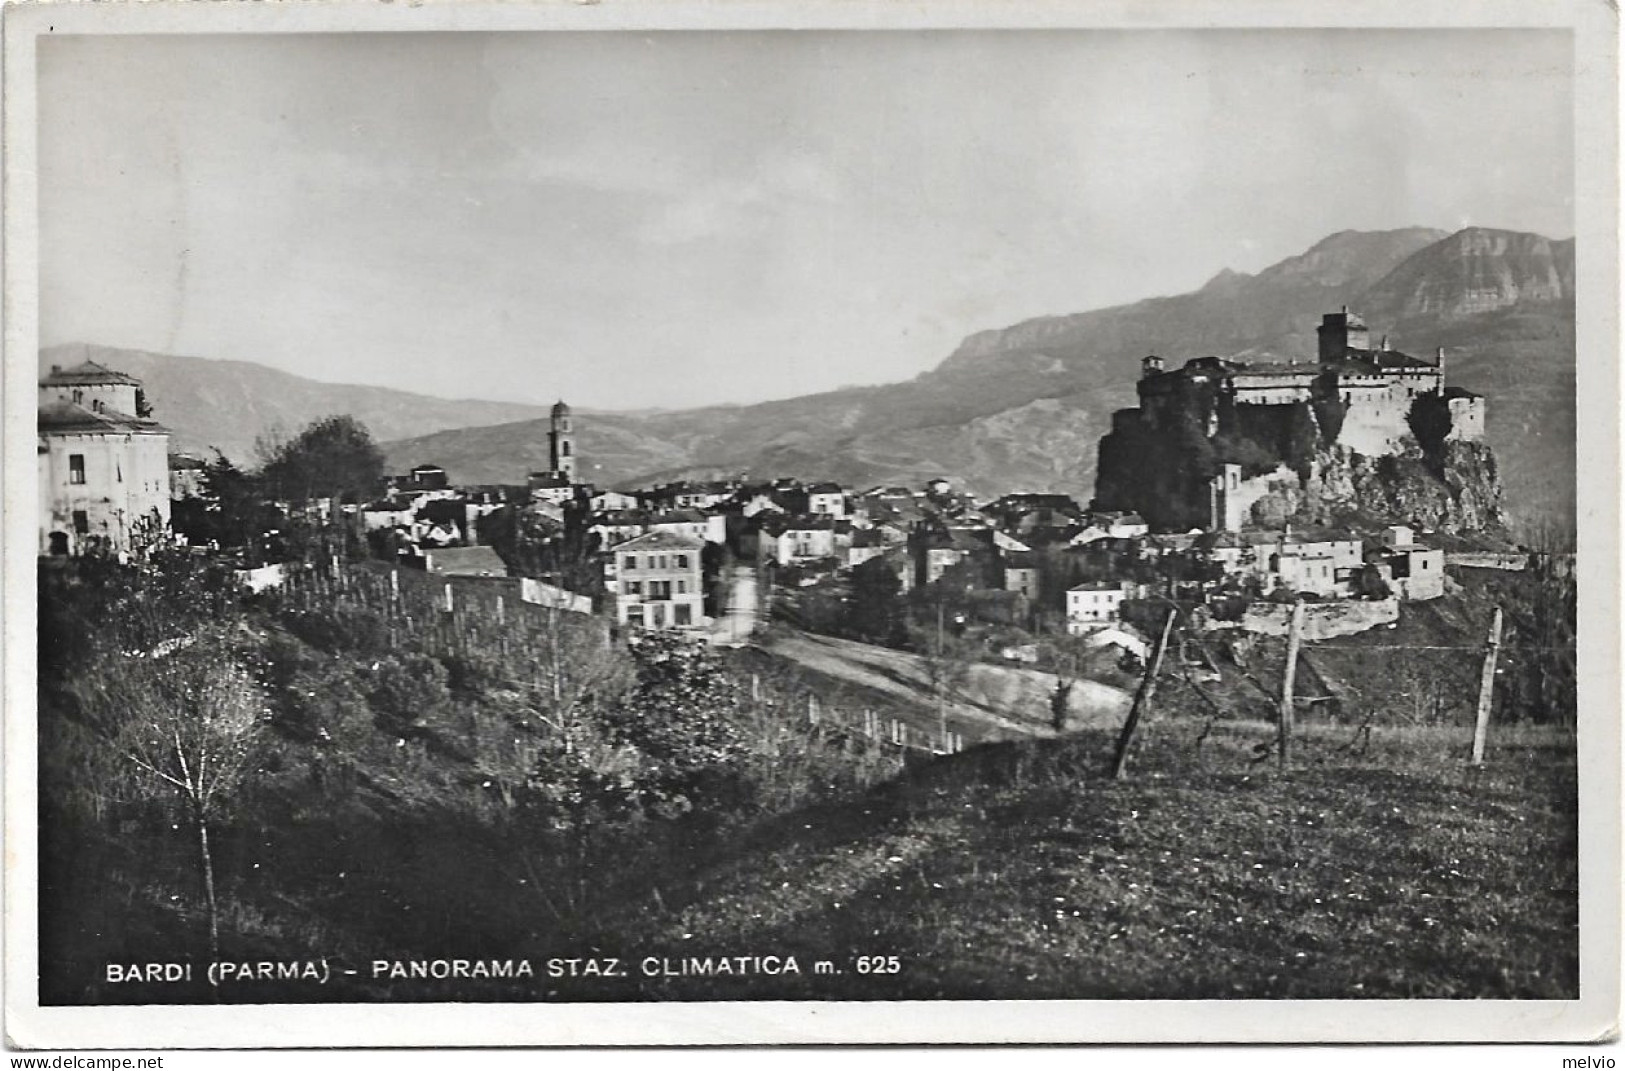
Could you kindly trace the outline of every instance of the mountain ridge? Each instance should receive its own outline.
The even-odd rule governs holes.
[[[386,387],[318,381],[250,361],[167,354],[75,341],[41,349],[39,361],[42,373],[53,365],[69,366],[89,359],[140,378],[157,419],[172,431],[172,450],[208,454],[217,448],[240,465],[254,461],[256,440],[261,434],[294,433],[314,419],[346,411],[362,420],[379,440],[406,438],[430,425],[437,430],[546,415],[547,407],[476,399],[444,399]]]
[[[987,496],[1020,490],[1064,492],[1086,500],[1093,494],[1096,447],[1116,410],[1134,405],[1139,358],[1154,351],[1173,361],[1211,354],[1257,360],[1314,354],[1319,315],[1348,304],[1399,348],[1430,356],[1436,346],[1447,347],[1450,382],[1489,396],[1489,439],[1504,467],[1510,514],[1572,513],[1574,496],[1574,240],[1477,227],[1445,231],[1417,227],[1371,232],[1342,230],[1254,274],[1223,270],[1197,290],[1084,312],[1041,317],[971,333],[935,367],[909,380],[756,402],[637,413],[578,413],[577,434],[584,478],[608,487],[689,476],[788,475],[858,484],[922,481],[943,474],[973,493]],[[545,410],[535,406],[427,399],[428,415],[399,398],[354,402],[397,468],[429,460],[445,466],[455,481],[514,484],[547,464]],[[157,415],[196,442],[195,397],[166,397],[162,380],[150,384]],[[308,381],[329,412],[350,388]],[[267,406],[232,419],[240,438]]]

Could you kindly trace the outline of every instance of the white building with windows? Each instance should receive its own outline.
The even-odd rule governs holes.
[[[139,380],[88,360],[68,369],[57,366],[39,382],[38,436],[39,512],[39,549],[42,554],[77,555],[96,548],[120,555],[147,545],[167,535],[170,516],[169,432],[150,417]]]
[[[617,624],[653,629],[699,628],[709,623],[705,616],[701,555],[704,544],[699,540],[663,531],[652,531],[618,545],[611,553]]]
[[[1118,581],[1087,581],[1071,587],[1066,594],[1067,629],[1070,634],[1079,635],[1089,631],[1101,624],[1119,620],[1123,601],[1128,597],[1129,585]]]

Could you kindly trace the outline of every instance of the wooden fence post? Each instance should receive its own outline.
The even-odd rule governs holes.
[[[1302,633],[1305,604],[1301,601],[1294,603],[1290,620],[1281,698],[1279,710],[1278,762],[1283,769],[1288,761],[1294,725],[1293,695],[1295,686],[1295,678]]]
[[[1482,765],[1486,746],[1489,721],[1492,706],[1494,679],[1500,645],[1502,626],[1502,610],[1498,605],[1494,611],[1489,637],[1489,643],[1482,671],[1476,718],[1471,761],[1474,766]]]
[[[1156,680],[1174,622],[1177,616],[1177,609],[1170,609],[1163,628],[1144,675],[1135,695],[1118,740],[1112,766],[1112,778],[1121,778],[1126,770],[1130,744],[1144,705],[1149,701],[1154,691]]]

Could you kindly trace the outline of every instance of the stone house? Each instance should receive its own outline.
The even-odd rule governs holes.
[[[1443,550],[1426,547],[1415,542],[1412,530],[1404,526],[1390,526],[1383,531],[1378,545],[1370,555],[1370,559],[1398,597],[1404,600],[1421,601],[1442,597],[1445,591],[1445,554]]]

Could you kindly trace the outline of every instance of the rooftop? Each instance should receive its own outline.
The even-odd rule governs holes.
[[[98,412],[73,402],[57,401],[40,407],[38,411],[38,431],[43,434],[82,433],[142,433],[165,434],[168,430],[151,419],[139,418],[105,408]]]
[[[701,541],[666,531],[657,530],[634,538],[616,546],[615,551],[680,550],[702,551],[704,545]]]
[[[40,381],[41,386],[93,385],[114,384],[141,386],[140,380],[87,359],[82,363],[65,369],[53,364],[51,372]]]
[[[446,575],[507,576],[507,568],[495,550],[488,546],[471,546],[439,549],[428,551],[428,568],[431,573]]]

